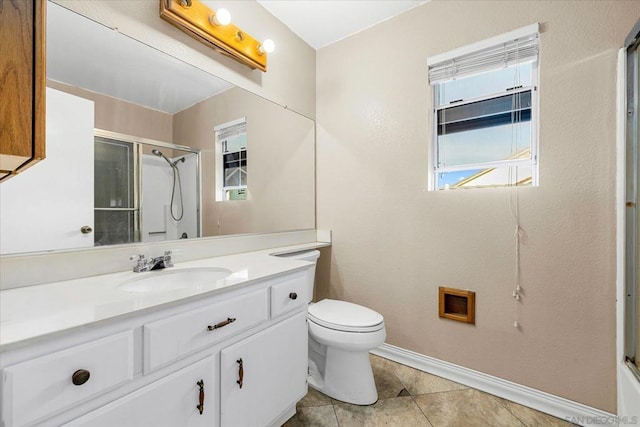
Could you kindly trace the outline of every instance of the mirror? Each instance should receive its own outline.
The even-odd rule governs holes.
[[[262,233],[315,228],[314,163],[315,125],[312,120],[218,78],[212,75],[54,3],[47,3],[47,158],[18,176],[0,184],[0,254],[71,249],[107,244],[252,233]],[[244,147],[232,148],[230,128],[244,121]],[[173,217],[179,217],[180,203],[190,224],[187,228]],[[142,169],[147,162],[162,171],[151,176]],[[154,220],[144,219],[153,206],[159,212]],[[179,170],[183,197],[173,175],[175,168]],[[112,150],[110,161],[104,158],[106,145]],[[188,162],[192,171],[181,170]]]

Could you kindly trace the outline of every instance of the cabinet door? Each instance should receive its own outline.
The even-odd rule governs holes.
[[[84,226],[94,227],[94,102],[76,96],[47,88],[47,124],[48,156],[36,166],[0,185],[0,254],[86,247],[94,247],[94,234],[85,234],[80,230]]]
[[[45,156],[44,127],[45,50],[44,45],[46,0],[0,1],[0,39],[2,43],[0,59],[0,130],[0,181],[9,177],[9,173],[22,169]]]
[[[215,365],[216,357],[212,356],[157,381],[69,423],[64,426],[119,427],[194,427],[198,426],[216,427],[218,418],[215,413],[216,405]],[[200,380],[203,384],[204,398],[202,415],[199,410]]]
[[[302,312],[238,343],[221,351],[221,426],[226,427],[243,427],[266,426],[303,397],[307,390],[306,384],[308,363],[307,354],[307,337],[306,312]]]

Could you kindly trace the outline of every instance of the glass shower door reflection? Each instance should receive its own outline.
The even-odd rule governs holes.
[[[189,147],[104,131],[96,130],[94,163],[95,171],[94,190],[95,246],[171,240],[200,237],[200,152]]]
[[[113,140],[101,137],[95,137],[95,187],[94,191],[95,209],[95,246],[139,242],[139,213],[137,167],[137,146],[129,142]]]

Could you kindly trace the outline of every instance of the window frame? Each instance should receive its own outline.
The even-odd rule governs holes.
[[[248,140],[245,147],[236,151],[223,151],[223,143],[218,136],[220,131],[232,127],[244,124],[245,128],[245,134],[248,134],[247,121],[246,116],[241,118],[215,126],[214,130],[215,150],[216,174],[215,178],[216,182],[216,201],[246,200],[248,195]],[[246,164],[245,168],[247,176],[247,184],[234,186],[225,186],[225,162],[224,158],[225,154],[245,151],[245,160]],[[231,199],[228,193],[235,190],[244,190],[246,194],[244,199]]]
[[[539,130],[539,72],[540,58],[538,53],[537,59],[527,62],[531,63],[531,86],[497,92],[488,95],[472,98],[439,107],[440,86],[446,82],[430,83],[432,108],[431,109],[432,127],[428,165],[429,174],[428,181],[428,190],[433,191],[439,191],[448,190],[449,188],[439,188],[439,174],[444,173],[481,169],[488,170],[503,167],[530,165],[532,169],[531,186],[539,186],[539,164],[538,160]],[[528,91],[531,90],[531,125],[530,158],[471,163],[460,165],[442,167],[438,165],[439,153],[439,144],[438,135],[439,125],[438,116],[440,111],[450,108]],[[520,37],[539,33],[539,25],[535,24],[501,35],[430,58],[427,62],[429,65],[438,63],[475,52],[513,40]],[[481,187],[470,187],[467,189],[476,188],[487,188],[516,187],[518,183]],[[476,74],[485,74],[505,68],[505,66],[496,65],[496,67]],[[473,77],[473,74],[459,78]]]

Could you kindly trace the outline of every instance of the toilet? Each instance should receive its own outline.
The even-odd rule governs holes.
[[[325,299],[316,303],[311,303],[308,308],[309,354],[309,386],[335,399],[352,404],[365,405],[375,403],[378,399],[368,352],[381,345],[386,337],[386,333],[383,316],[369,308],[343,301]],[[293,258],[316,263],[320,255],[320,251],[314,250],[287,255]],[[309,289],[307,293],[310,303],[313,293],[315,266],[307,277]]]

